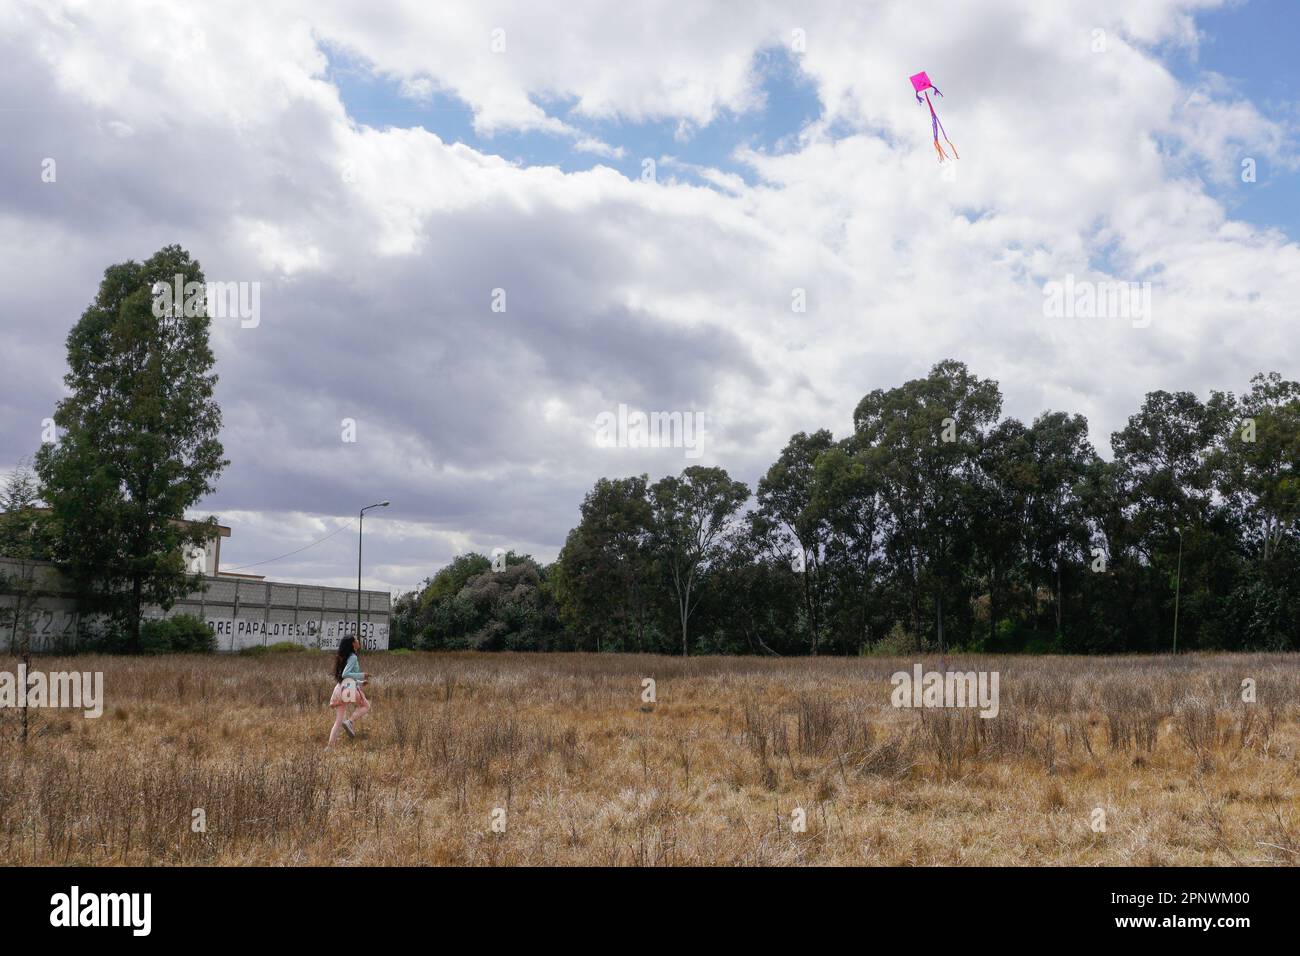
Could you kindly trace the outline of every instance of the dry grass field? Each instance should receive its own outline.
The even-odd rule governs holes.
[[[972,710],[910,710],[891,707],[889,675],[916,662],[911,659],[743,659],[576,655],[368,654],[373,709],[365,734],[326,753],[331,655],[313,652],[250,657],[38,658],[39,670],[103,670],[107,708],[98,721],[64,711],[40,711],[26,749],[17,740],[15,712],[0,712],[0,857],[8,864],[420,864],[771,865],[808,864],[964,865],[1279,865],[1300,861],[1300,657],[1281,655],[1097,658],[953,657],[952,668],[1000,672],[1000,715],[983,720]],[[654,677],[658,701],[652,708],[641,703],[641,678]],[[1255,679],[1257,703],[1241,702],[1241,681]],[[494,809],[505,810],[505,833],[491,832]],[[192,832],[195,808],[206,814],[206,832]],[[804,809],[805,832],[792,828],[794,809]],[[17,661],[0,656],[0,669],[16,672]]]

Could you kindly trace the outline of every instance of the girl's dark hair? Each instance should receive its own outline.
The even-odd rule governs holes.
[[[342,674],[344,669],[351,654],[355,652],[354,645],[354,637],[350,635],[341,638],[337,651],[336,658],[334,665],[334,674],[336,683],[342,682]]]

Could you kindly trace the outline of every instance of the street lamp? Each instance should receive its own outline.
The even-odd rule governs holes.
[[[1176,526],[1174,530],[1178,533],[1179,539],[1179,544],[1176,577],[1175,608],[1173,634],[1173,654],[1177,652],[1177,636],[1181,570],[1181,557],[1183,542],[1183,534],[1180,526]]]
[[[384,501],[364,507],[359,513],[358,562],[357,609],[357,629],[356,636],[359,645],[361,640],[362,569],[362,534],[365,512],[376,508],[387,507],[391,504],[389,500]]]

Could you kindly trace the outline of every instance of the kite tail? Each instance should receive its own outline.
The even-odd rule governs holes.
[[[953,158],[959,159],[956,149],[947,136],[930,100],[928,90],[925,95],[925,103],[929,106],[932,118],[932,131],[934,144],[940,163],[949,158],[943,149],[939,141],[939,137],[941,133],[953,153]],[[942,96],[938,89],[934,88],[937,95]]]

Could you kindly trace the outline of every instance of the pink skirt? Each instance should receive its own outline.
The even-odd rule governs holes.
[[[349,702],[360,706],[368,706],[368,701],[360,684],[351,684],[351,700],[347,699],[348,689],[341,682],[336,684],[333,690],[329,704],[330,708],[346,706]]]

